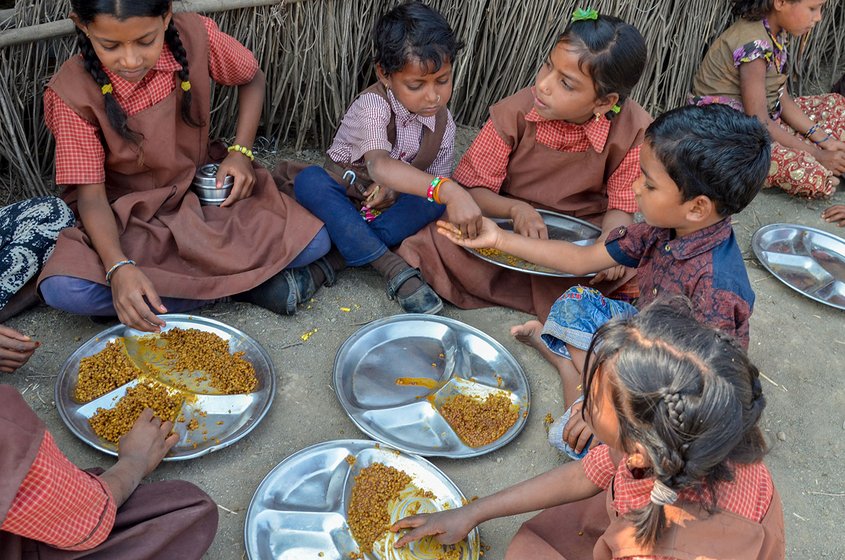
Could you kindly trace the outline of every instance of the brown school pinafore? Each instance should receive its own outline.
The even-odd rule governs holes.
[[[641,143],[651,118],[641,107],[631,100],[626,101],[621,112],[613,119],[605,148],[600,154],[590,149],[579,153],[557,151],[536,142],[536,125],[524,119],[533,107],[534,99],[529,87],[490,107],[490,117],[500,136],[513,148],[507,170],[507,177],[500,191],[501,195],[523,200],[536,208],[555,211],[588,220],[599,225],[607,207],[606,183],[631,149]],[[411,265],[421,269],[426,280],[441,296],[460,308],[476,308],[499,305],[537,315],[544,321],[552,304],[568,287],[589,282],[587,278],[552,278],[526,274],[505,269],[481,260],[437,233],[433,224],[404,241],[397,252]],[[608,295],[635,277],[635,270],[628,269],[624,277],[616,282],[602,282],[594,287]]]
[[[363,192],[373,183],[364,161],[345,163],[336,162],[326,156],[323,166],[329,175],[339,184],[347,187],[347,194],[359,207],[365,199]],[[424,126],[419,149],[415,157],[409,164],[423,172],[430,167],[438,155],[448,123],[448,109],[444,107],[437,111],[434,131]],[[283,160],[273,169],[272,176],[279,190],[293,197],[293,186],[296,175],[311,164],[292,160]],[[374,93],[386,101],[391,109],[391,115],[385,132],[390,145],[396,144],[396,118],[385,87],[381,82],[377,81],[359,94],[356,98],[368,93]],[[352,184],[350,175],[344,176],[347,171],[354,172],[354,184]]]
[[[671,522],[656,545],[650,548],[636,544],[634,525],[613,509],[611,492],[602,492],[591,498],[548,509],[523,524],[511,542],[506,554],[506,560],[605,560],[635,556],[665,556],[682,560],[781,560],[785,557],[784,522],[781,499],[775,488],[768,511],[760,523],[724,510],[709,515],[699,504],[687,503],[681,506],[664,506],[667,517]]]
[[[206,494],[190,483],[178,480],[141,484],[117,512],[112,531],[106,541],[89,551],[65,551],[0,530],[0,560],[68,560],[84,558],[88,560],[135,560],[159,558],[199,559],[212,542],[216,532],[218,516],[216,505]],[[30,408],[16,389],[9,385],[0,385],[0,506],[0,524],[6,516],[21,484],[26,477],[37,455],[45,434],[45,425]],[[102,469],[93,469],[91,474],[100,474]]]
[[[106,191],[117,222],[121,247],[153,283],[160,296],[206,300],[241,293],[264,282],[289,264],[317,234],[323,223],[289,197],[278,192],[268,171],[255,165],[256,182],[251,196],[229,207],[203,206],[189,187],[197,168],[208,162],[208,133],[210,90],[207,33],[197,14],[178,14],[173,17],[189,59],[193,111],[205,125],[195,129],[181,120],[181,88],[177,87],[164,100],[128,118],[129,127],[143,135],[143,159],[141,163],[136,145],[120,137],[108,122],[100,89],[85,69],[80,56],[68,60],[48,84],[75,112],[102,131],[106,154]],[[105,268],[113,263],[102,263],[83,228],[64,229],[38,281],[54,275],[65,275],[105,284]],[[63,198],[75,209],[76,187],[67,188]]]

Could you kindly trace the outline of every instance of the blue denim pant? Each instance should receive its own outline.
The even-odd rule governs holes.
[[[47,305],[74,314],[93,316],[116,316],[110,287],[83,279],[69,276],[52,276],[43,280],[39,287],[42,296]],[[331,244],[328,233],[324,226],[292,262],[285,268],[290,269],[308,265],[328,253]],[[163,297],[162,302],[169,313],[181,313],[195,309],[218,300],[200,300]]]
[[[297,175],[294,188],[297,201],[323,221],[333,242],[349,266],[361,266],[369,263],[385,254],[389,248],[397,245],[442,215],[445,206],[433,203],[422,197],[398,193],[394,204],[385,210],[372,222],[367,223],[347,196],[345,186],[338,184],[321,166],[310,166]]]

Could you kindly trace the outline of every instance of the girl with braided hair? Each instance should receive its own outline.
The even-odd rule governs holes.
[[[714,559],[733,558],[769,560],[785,558],[783,509],[770,474],[761,461],[767,447],[758,423],[765,406],[758,371],[733,337],[694,321],[688,299],[657,301],[634,317],[613,319],[602,326],[593,338],[583,380],[586,401],[581,413],[604,444],[594,447],[582,461],[570,462],[544,474],[454,510],[405,518],[390,530],[411,529],[397,543],[397,547],[431,534],[444,544],[457,542],[479,523],[490,519],[548,508],[523,525],[509,546],[505,559]]]
[[[73,0],[71,17],[76,24],[80,54],[67,61],[49,83],[44,96],[46,122],[56,140],[56,183],[65,186],[63,197],[79,217],[81,227],[64,230],[39,280],[39,289],[47,304],[77,314],[116,316],[129,327],[152,332],[165,325],[157,313],[185,311],[231,295],[289,315],[322,284],[334,280],[333,268],[324,257],[331,243],[320,221],[276,188],[269,173],[253,163],[252,146],[261,114],[266,81],[252,53],[208,19],[195,14],[172,14],[171,0]],[[226,148],[208,143],[211,79],[223,85],[237,86],[240,104],[234,145]],[[231,193],[220,206],[203,206],[189,187],[199,165],[220,160],[217,185],[228,175],[235,179]]]

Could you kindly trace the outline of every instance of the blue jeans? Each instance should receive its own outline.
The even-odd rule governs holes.
[[[446,206],[429,202],[426,198],[397,192],[395,204],[384,210],[373,222],[367,223],[347,196],[345,186],[338,184],[322,167],[312,166],[305,169],[296,176],[294,188],[297,201],[323,221],[333,242],[349,266],[360,266],[370,263],[385,254],[389,248],[397,245],[442,215]]]
[[[74,314],[94,316],[116,316],[110,287],[83,279],[69,276],[52,276],[43,280],[39,287],[42,296],[47,305]],[[324,226],[292,262],[285,268],[290,269],[308,265],[328,253],[332,244]],[[220,300],[200,300],[162,297],[162,303],[170,313],[183,313]]]

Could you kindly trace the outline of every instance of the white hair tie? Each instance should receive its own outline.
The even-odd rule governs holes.
[[[674,504],[678,498],[678,494],[664,483],[659,480],[655,480],[650,496],[650,501],[655,504],[662,506]]]

